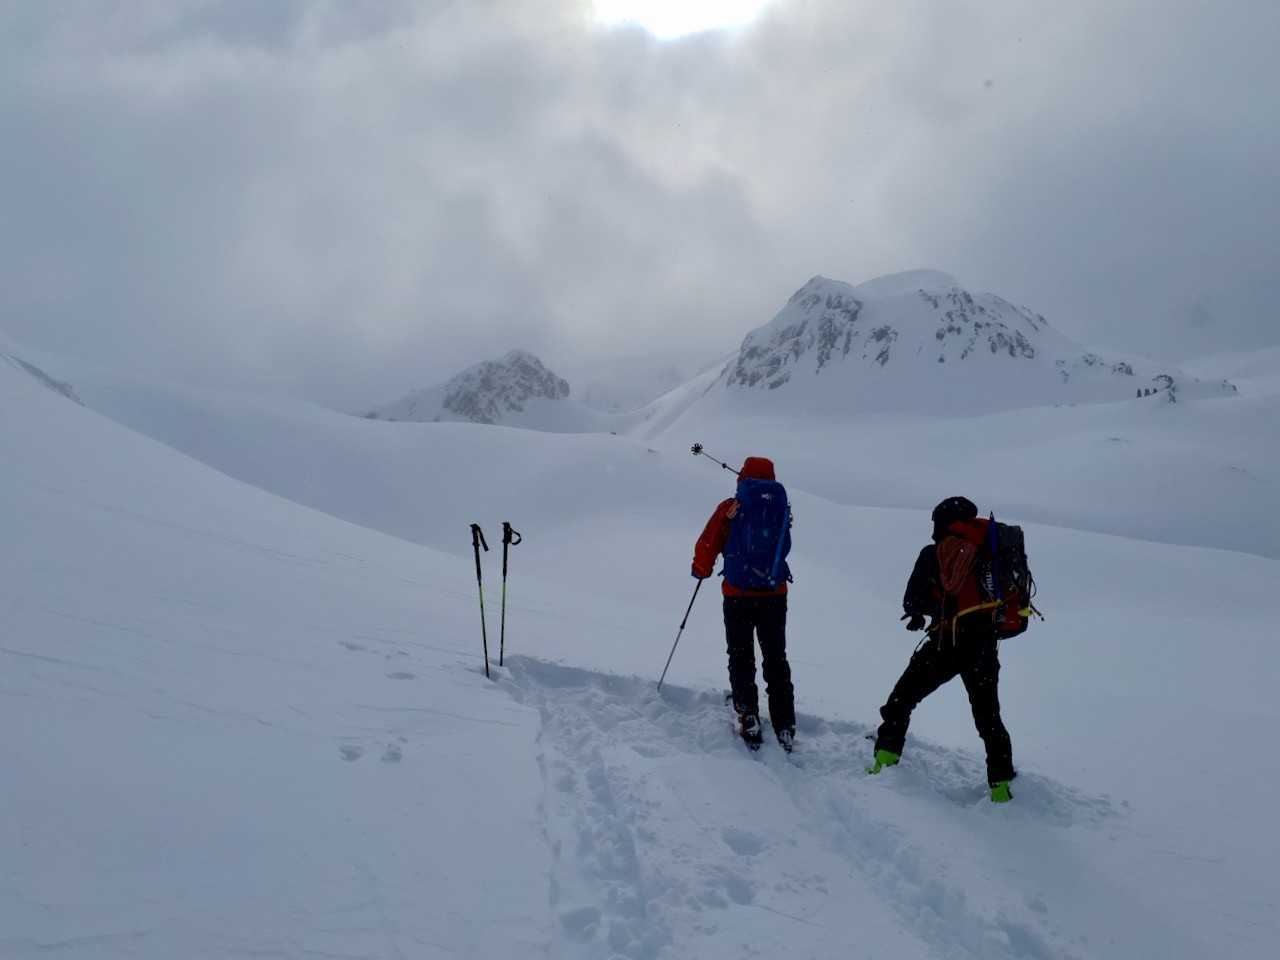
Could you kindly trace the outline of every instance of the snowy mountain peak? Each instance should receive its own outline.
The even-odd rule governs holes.
[[[1055,331],[1043,317],[992,294],[969,292],[947,273],[919,269],[880,278],[855,286],[818,276],[805,283],[770,322],[749,333],[722,376],[723,386],[745,403],[757,392],[783,390],[803,412],[846,412],[854,410],[978,413],[1036,405],[1129,399],[1156,393],[1172,401],[1179,396],[1233,394],[1231,384],[1204,384],[1155,362],[1091,352]]]
[[[847,356],[853,346],[857,320],[863,305],[848,285],[816,276],[793,295],[784,309],[771,323],[747,335],[727,379],[727,386],[753,387],[762,384],[769,389],[776,389],[786,383],[802,360],[807,357],[811,359],[815,372],[823,368],[833,355]]]
[[[565,400],[570,394],[569,384],[550,370],[533,354],[520,350],[512,350],[499,360],[484,361],[458,374],[441,386],[416,391],[395,402],[375,408],[364,414],[369,419],[404,420],[459,420],[485,424],[503,423],[510,415],[524,413],[531,402],[539,400]]]
[[[522,412],[529,401],[535,398],[557,400],[569,397],[569,384],[544,366],[538,358],[524,351],[512,350],[499,361],[486,361],[454,377],[445,386],[444,409],[473,422],[490,424],[499,423],[508,412]]]

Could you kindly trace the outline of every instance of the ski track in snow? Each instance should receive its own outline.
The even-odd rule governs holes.
[[[977,821],[1002,832],[1018,826],[1042,834],[1076,826],[1095,829],[1122,815],[1111,803],[1027,772],[1016,780],[1016,805],[998,808],[989,802],[981,756],[909,740],[907,758],[888,776],[867,778],[870,726],[800,715],[796,753],[787,757],[767,734],[765,748],[752,755],[736,737],[720,691],[698,691],[599,673],[518,657],[496,678],[516,700],[540,711],[539,759],[545,784],[544,828],[552,859],[551,907],[559,929],[548,955],[556,958],[649,960],[698,954],[698,941],[713,940],[715,955],[743,957],[791,955],[801,939],[814,957],[844,957],[877,927],[897,927],[888,936],[915,938],[922,953],[958,960],[1016,957],[1083,960],[1090,952],[1056,927],[1047,899],[993,863],[993,884],[974,887],[973,876],[949,877],[949,854],[930,852],[928,841],[909,832],[914,816],[902,806],[925,803],[950,824]]]

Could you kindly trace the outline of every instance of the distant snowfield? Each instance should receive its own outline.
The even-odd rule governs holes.
[[[290,401],[136,383],[0,340],[0,584],[0,956],[20,958],[434,957],[689,958],[897,956],[903,958],[1270,958],[1280,952],[1276,744],[1280,730],[1274,684],[1280,665],[1269,601],[1280,571],[1276,367],[1262,364],[1235,399],[1034,409],[959,420],[883,415],[834,420],[703,417],[686,410],[649,435],[553,434],[465,424],[371,423]],[[918,710],[902,765],[875,779],[862,774],[877,710],[918,639],[898,623],[902,587],[936,500],[959,492],[1026,528],[1046,622],[1003,646],[1003,700],[1020,772],[1012,805],[986,801],[979,744],[957,683],[940,690]],[[753,757],[733,738],[720,694],[726,682],[717,598],[698,597],[660,694],[654,686],[694,587],[687,570],[694,538],[733,478],[687,448],[696,439],[721,459],[773,455],[797,517],[789,641],[796,682],[800,746],[791,760],[770,745]],[[470,522],[490,534],[484,568],[491,678],[484,677]],[[497,667],[502,521],[525,534],[510,556],[504,666]]]

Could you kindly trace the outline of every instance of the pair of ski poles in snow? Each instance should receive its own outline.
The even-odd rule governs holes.
[[[481,546],[487,553],[489,548],[479,524],[472,523],[471,528],[479,596],[485,671],[486,678],[490,676],[490,666],[486,627],[480,554]],[[505,613],[509,547],[522,543],[522,536],[510,526],[510,522],[503,522],[503,554],[499,666],[503,665],[505,645]]]
[[[472,523],[471,528],[479,597],[485,669],[486,678],[490,675],[480,550],[488,552],[489,548],[479,524]],[[503,549],[502,588],[499,667],[503,665],[505,646],[505,613],[509,547],[522,543],[522,536],[504,521],[503,526]],[[698,580],[673,644],[657,686],[660,690],[698,593],[702,581]],[[739,476],[739,471],[705,453],[700,443],[695,443],[691,449],[694,456],[706,456],[725,469]]]
[[[688,618],[702,582],[702,580],[698,580],[686,612],[677,632],[676,637],[656,688],[660,690],[666,674],[683,631],[687,623]],[[705,456],[736,475],[740,476],[740,471],[734,469],[727,464],[705,453],[701,443],[695,443],[690,450],[694,456]]]

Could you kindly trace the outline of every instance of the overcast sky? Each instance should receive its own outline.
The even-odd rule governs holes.
[[[552,366],[669,348],[702,361],[730,351],[815,273],[854,284],[901,269],[934,268],[1044,314],[1056,328],[1087,344],[1170,359],[1280,343],[1280,12],[1276,0],[1074,0],[774,0],[750,27],[660,42],[634,26],[605,28],[591,21],[592,0],[420,0],[416,2],[100,0],[0,0],[0,330],[28,346],[93,357],[152,376],[285,393],[344,409],[383,402],[520,346]]]

